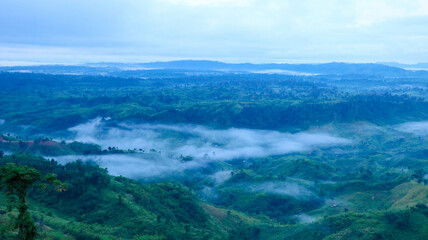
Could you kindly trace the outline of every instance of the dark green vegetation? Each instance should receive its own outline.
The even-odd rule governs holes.
[[[1,183],[0,187],[5,189],[5,193],[9,200],[8,212],[12,212],[12,206],[16,201],[16,207],[18,210],[18,216],[14,219],[11,220],[11,230],[18,229],[17,239],[24,240],[31,240],[37,238],[37,232],[36,227],[32,218],[28,212],[28,206],[26,201],[27,189],[33,185],[37,181],[41,178],[40,174],[37,170],[24,166],[18,166],[12,163],[8,163],[0,169],[0,175]],[[2,231],[2,234],[9,229],[6,226]]]
[[[0,102],[0,119],[4,119],[5,123],[1,128],[5,130],[27,134],[42,133],[63,130],[98,116],[110,117],[116,121],[124,121],[176,123],[191,123],[223,128],[232,127],[240,127],[266,129],[293,130],[306,129],[315,125],[319,126],[333,122],[344,122],[367,121],[381,125],[409,121],[428,119],[428,102],[423,98],[426,81],[405,77],[401,79],[372,76],[362,77],[342,76],[299,76],[252,74],[227,74],[215,75],[163,77],[161,73],[142,78],[135,74],[127,78],[92,76],[54,75],[15,73],[0,73],[0,83],[2,87]],[[357,81],[364,92],[354,86]]]
[[[261,239],[302,239],[312,240],[323,239],[327,240],[338,239],[410,239],[425,239],[428,235],[428,230],[426,226],[428,222],[427,206],[423,204],[403,210],[391,211],[374,211],[362,213],[344,213],[325,218],[315,223],[308,225],[302,225],[295,227],[283,226],[285,227],[272,228],[262,232]]]
[[[14,136],[10,136],[0,135],[0,149],[4,149],[9,151],[21,153],[29,153],[42,155],[47,156],[74,155],[106,154],[121,153],[133,153],[135,150],[122,150],[115,148],[110,148],[102,150],[101,147],[93,144],[87,144],[75,141],[68,143],[64,141],[58,142],[52,140],[48,138],[42,138],[40,137],[34,140],[26,139],[25,140],[19,137]]]
[[[60,181],[56,179],[56,175],[51,173],[46,175],[43,179],[43,183],[40,172],[33,168],[31,168],[25,165],[17,165],[14,163],[8,163],[0,168],[0,189],[4,190],[5,194],[8,199],[7,211],[9,215],[9,225],[3,226],[0,230],[0,234],[5,238],[10,238],[14,237],[9,235],[11,231],[17,230],[16,238],[20,240],[32,240],[37,238],[38,234],[33,218],[28,211],[27,196],[27,189],[33,186],[36,182],[40,181],[40,186],[45,192],[49,185],[47,184],[53,184],[55,190],[61,191],[64,189],[68,189],[68,185],[64,184]],[[13,211],[14,206],[18,211],[18,216],[14,216]]]
[[[0,165],[4,166],[8,163],[34,168],[42,175],[53,173],[66,187],[58,189],[51,186],[28,188],[29,212],[42,239],[278,239],[428,239],[428,141],[423,129],[417,135],[400,131],[396,125],[409,121],[426,121],[428,117],[428,78],[425,72],[414,72],[375,64],[361,65],[332,64],[320,65],[273,65],[268,68],[323,74],[299,76],[275,74],[257,74],[248,72],[266,70],[266,66],[240,65],[227,65],[209,62],[199,62],[195,68],[190,61],[169,64],[161,63],[133,67],[169,67],[169,69],[137,70],[120,70],[121,65],[99,66],[55,66],[33,67],[28,69],[39,73],[0,73],[0,120],[0,149],[16,153],[0,158]],[[190,123],[225,129],[236,127],[297,132],[303,130],[331,133],[352,140],[351,145],[335,146],[266,157],[212,161],[200,167],[178,170],[172,174],[159,177],[130,179],[122,176],[110,176],[107,171],[91,161],[85,162],[80,161],[63,164],[36,156],[136,154],[139,150],[103,149],[99,146],[84,143],[54,141],[40,135],[57,137],[68,136],[68,128],[84,123],[97,117],[112,118],[108,123],[117,127],[120,122],[151,123]],[[14,221],[6,213],[7,198],[2,196],[0,222],[3,227]],[[198,161],[197,157],[185,154],[179,155],[176,169]],[[19,232],[10,229],[7,236],[14,237]],[[28,70],[26,67],[3,70]],[[18,216],[19,211],[13,210],[12,215]],[[158,155],[157,148],[149,153]],[[12,132],[24,137],[4,133]]]
[[[42,239],[168,239],[240,239],[242,231],[244,235],[255,224],[260,224],[267,220],[263,218],[250,218],[237,213],[216,208],[199,202],[188,189],[174,183],[165,183],[149,185],[143,185],[125,177],[113,177],[108,175],[106,170],[94,165],[77,162],[61,165],[56,162],[29,155],[11,155],[0,159],[0,164],[9,167],[13,164],[23,165],[32,167],[14,167],[22,172],[21,176],[26,180],[27,172],[31,172],[33,177],[26,182],[25,189],[40,178],[40,173],[53,173],[68,187],[51,189],[39,188],[32,188],[29,194],[30,200],[30,212],[36,222]],[[1,223],[7,223],[9,218],[5,215],[0,215]],[[4,205],[6,199],[0,198]],[[26,217],[32,220],[27,213]]]

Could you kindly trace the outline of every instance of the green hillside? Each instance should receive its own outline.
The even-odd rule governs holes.
[[[40,233],[40,239],[175,239],[245,239],[253,227],[266,222],[265,218],[255,219],[233,211],[221,209],[198,201],[188,189],[173,183],[143,185],[125,177],[113,177],[107,174],[106,170],[94,165],[77,162],[59,166],[56,162],[29,155],[11,155],[0,159],[0,166],[10,162],[33,167],[44,173],[55,173],[62,182],[69,186],[65,191],[44,191],[38,188],[34,188],[29,192],[30,202],[30,213],[34,217]],[[9,217],[6,213],[6,198],[1,196],[1,218],[2,226],[7,225]],[[2,235],[6,239],[14,239],[14,232],[6,232]]]

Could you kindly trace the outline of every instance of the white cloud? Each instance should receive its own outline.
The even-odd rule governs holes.
[[[47,61],[70,61],[84,58],[84,61],[103,61],[107,58],[119,61],[139,61],[178,58],[208,59],[228,61],[275,62],[375,61],[427,61],[428,46],[425,44],[427,35],[428,21],[420,18],[428,17],[428,3],[424,0],[405,1],[401,0],[332,0],[328,1],[320,0],[154,0],[141,1],[131,0],[107,0],[101,5],[92,1],[40,0],[29,1],[19,0],[3,0],[0,4],[0,33],[0,43],[8,48],[8,54],[3,54],[3,60],[19,60],[34,61],[44,55]],[[36,49],[27,53],[13,50],[19,48],[21,44]],[[45,49],[50,54],[37,54],[38,49]],[[68,49],[65,55],[63,48]]]

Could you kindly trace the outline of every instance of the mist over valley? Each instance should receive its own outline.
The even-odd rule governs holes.
[[[46,0],[2,0],[0,6],[0,240],[360,240],[428,240],[428,0],[349,0],[345,1],[303,0],[124,0],[120,1]]]

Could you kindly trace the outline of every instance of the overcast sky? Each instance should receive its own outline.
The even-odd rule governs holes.
[[[184,59],[206,59],[230,62],[327,62],[331,61],[362,62],[393,61],[409,63],[428,62],[428,0],[0,0],[0,62],[13,61],[34,61],[70,63],[83,62],[107,61],[144,62],[150,61]]]

